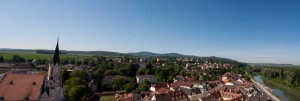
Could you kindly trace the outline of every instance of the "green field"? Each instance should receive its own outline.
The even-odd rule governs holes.
[[[4,51],[0,51],[0,56],[3,56],[5,60],[10,60],[13,56],[14,55],[18,55],[26,59],[27,60],[33,60],[44,59],[48,59],[52,58],[52,54],[38,54],[34,52],[16,52]],[[62,54],[60,55],[61,59],[70,58],[77,58],[75,57],[86,58],[91,57],[94,55],[92,54]]]
[[[115,98],[115,96],[101,96],[101,100],[114,100]]]

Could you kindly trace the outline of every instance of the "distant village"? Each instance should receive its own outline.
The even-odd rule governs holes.
[[[245,66],[241,63],[229,63],[219,60],[195,58],[163,57],[157,57],[113,56],[94,56],[91,58],[80,58],[82,57],[61,59],[59,54],[59,47],[57,42],[54,55],[49,61],[37,60],[33,60],[29,62],[4,62],[0,63],[0,101],[272,101],[273,99],[262,91],[251,79],[246,73],[244,69]]]

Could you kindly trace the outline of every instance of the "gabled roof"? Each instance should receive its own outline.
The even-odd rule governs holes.
[[[183,91],[179,90],[177,91],[171,91],[167,93],[162,94],[158,94],[154,95],[156,101],[170,101],[182,99],[188,99],[187,93],[186,95]]]
[[[190,89],[182,87],[179,87],[178,90],[182,90],[184,92],[188,95],[191,95],[196,94],[196,95],[201,93],[201,90],[198,88],[192,88]]]
[[[185,82],[180,81],[176,81],[176,82],[170,84],[170,88],[171,86],[174,90],[175,89],[181,86],[188,87],[192,87],[193,85],[193,83]]]
[[[159,94],[161,94],[169,92],[171,90],[164,88],[159,88],[156,92]]]
[[[33,100],[38,100],[38,99],[40,95],[43,83],[44,83],[45,75],[39,74],[18,74],[8,73],[3,79],[0,83],[0,97],[1,97],[5,100],[15,101],[18,100],[26,100],[24,99]]]
[[[168,87],[167,83],[156,83],[158,84],[154,84],[153,86],[156,90],[160,88],[168,88]]]

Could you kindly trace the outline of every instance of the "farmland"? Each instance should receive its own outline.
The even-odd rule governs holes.
[[[27,60],[35,60],[50,59],[52,56],[52,54],[38,54],[34,52],[23,52],[7,51],[0,51],[0,56],[3,56],[5,60],[10,60],[13,56],[14,55],[18,55],[26,59]],[[94,55],[92,54],[61,54],[60,57],[61,55],[61,59],[70,58],[77,58],[75,57],[86,58],[91,57]]]

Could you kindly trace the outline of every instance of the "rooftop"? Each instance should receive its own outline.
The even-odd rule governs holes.
[[[17,74],[9,73],[7,74],[6,74],[2,81],[0,83],[0,97],[4,99],[5,100],[15,101],[16,100],[38,100],[42,87],[45,77],[45,75],[39,74]]]

